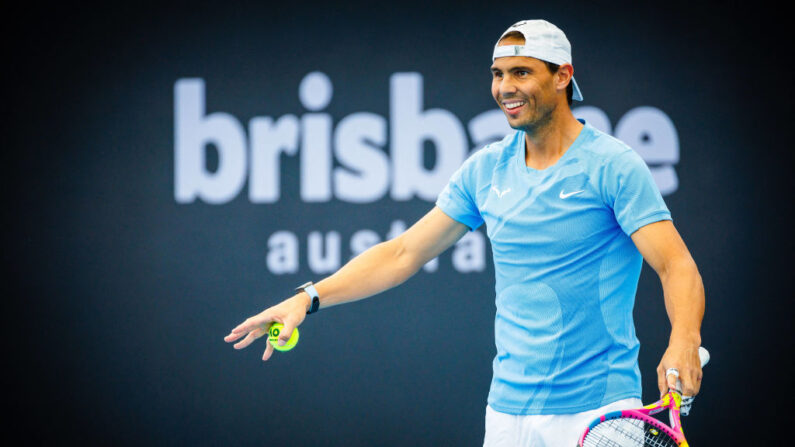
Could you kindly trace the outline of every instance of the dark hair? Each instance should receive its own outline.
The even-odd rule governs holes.
[[[573,85],[572,87],[573,82],[570,80],[569,85],[568,83],[566,90],[568,106],[572,106]],[[559,70],[560,66],[556,64],[550,62],[544,61],[550,73],[555,74]]]

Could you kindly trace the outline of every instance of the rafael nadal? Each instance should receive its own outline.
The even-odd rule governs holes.
[[[684,395],[696,396],[702,377],[698,353],[705,302],[702,280],[694,261],[671,220],[671,216],[643,160],[625,144],[573,117],[570,102],[583,99],[574,77],[570,43],[562,31],[543,19],[517,22],[502,34],[493,51],[492,94],[515,133],[474,153],[459,169],[439,196],[435,207],[402,235],[370,248],[323,281],[301,285],[297,294],[241,323],[224,339],[240,350],[264,335],[272,321],[285,324],[279,344],[283,344],[306,316],[318,309],[366,298],[401,284],[467,233],[485,224],[492,247],[496,279],[495,357],[486,413],[485,446],[571,446],[591,419],[608,411],[640,407],[641,381],[637,360],[639,346],[631,314],[643,259],[657,272],[663,286],[665,304],[672,327],[668,346],[657,368],[659,392],[675,387],[677,370]],[[263,360],[270,358],[274,348],[267,342]]]

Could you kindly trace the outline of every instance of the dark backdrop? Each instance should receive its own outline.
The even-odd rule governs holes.
[[[343,6],[302,3],[131,5],[37,8],[6,16],[14,36],[4,41],[5,140],[5,333],[10,352],[9,426],[32,441],[61,440],[122,444],[425,445],[480,445],[493,353],[493,269],[488,251],[484,270],[466,273],[453,268],[450,251],[440,257],[437,272],[422,272],[398,288],[368,300],[327,310],[306,319],[297,349],[261,363],[262,341],[239,353],[221,340],[238,321],[284,298],[295,284],[325,276],[310,270],[307,259],[308,234],[339,232],[343,260],[350,257],[349,241],[356,230],[371,229],[383,239],[394,221],[413,222],[433,205],[423,199],[306,203],[299,197],[299,157],[282,155],[280,198],[274,203],[253,203],[247,186],[223,204],[175,201],[175,145],[174,84],[181,78],[202,78],[206,84],[207,112],[228,112],[246,129],[254,116],[306,115],[298,96],[299,83],[308,72],[321,71],[333,82],[333,98],[324,110],[335,124],[354,112],[368,111],[389,119],[389,77],[396,72],[419,72],[424,78],[424,107],[450,110],[464,126],[479,113],[493,109],[488,69],[493,42],[507,26],[523,18],[546,18],[561,27],[572,41],[577,78],[588,105],[600,108],[614,125],[630,109],[649,105],[664,111],[676,127],[681,154],[677,164],[678,188],[665,199],[702,273],[708,297],[702,343],[713,352],[702,390],[685,428],[692,445],[729,445],[776,440],[770,421],[778,387],[792,374],[790,226],[783,224],[793,206],[789,193],[789,130],[783,118],[792,96],[785,28],[778,26],[775,11],[760,4],[637,6],[630,2],[442,4],[434,1],[399,5],[357,2]],[[644,266],[635,309],[645,401],[657,396],[654,369],[666,345],[668,330],[658,278]],[[268,268],[269,239],[276,231],[290,231],[299,240],[299,271],[277,275]],[[217,169],[218,155],[210,145],[206,169]],[[426,166],[433,166],[435,152],[426,142]],[[744,424],[734,419],[752,408]]]

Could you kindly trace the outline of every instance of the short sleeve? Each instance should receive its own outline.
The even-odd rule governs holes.
[[[455,220],[466,225],[473,231],[483,224],[484,221],[477,206],[474,191],[476,191],[475,186],[476,172],[478,164],[474,155],[464,163],[452,176],[448,183],[439,195],[437,199],[436,204],[443,212]]]
[[[612,208],[618,223],[624,232],[629,235],[648,224],[664,220],[671,220],[671,215],[655,183],[648,167],[641,157],[634,151],[630,149],[610,159],[606,168],[607,176],[604,186],[607,204]]]

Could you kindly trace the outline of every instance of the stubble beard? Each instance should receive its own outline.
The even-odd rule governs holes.
[[[545,107],[538,107],[538,103],[534,101],[535,109],[530,111],[531,112],[525,120],[512,123],[509,118],[508,124],[515,130],[520,130],[532,135],[540,134],[545,132],[552,122],[557,105],[555,103]],[[529,100],[527,105],[530,105]]]

